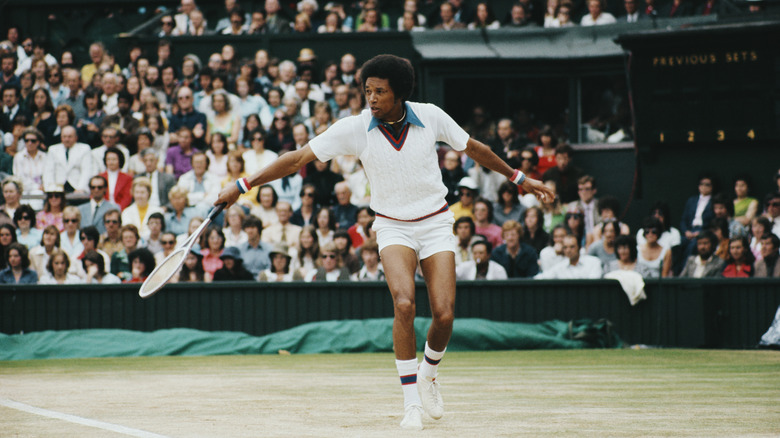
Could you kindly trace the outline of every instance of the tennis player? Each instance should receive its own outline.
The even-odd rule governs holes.
[[[444,354],[452,332],[456,284],[454,255],[457,243],[452,231],[454,220],[445,200],[447,190],[442,181],[436,150],[438,141],[447,143],[457,151],[463,151],[477,163],[503,175],[543,201],[551,201],[555,194],[539,181],[527,178],[520,171],[513,169],[482,143],[472,138],[446,113],[432,104],[409,102],[415,80],[413,67],[408,60],[390,55],[378,55],[362,66],[362,85],[369,108],[358,115],[341,119],[301,149],[283,155],[277,160],[248,178],[242,178],[222,190],[215,204],[226,202],[228,207],[251,188],[294,173],[312,160],[327,161],[341,155],[353,155],[360,158],[371,186],[371,208],[378,214],[372,229],[376,231],[381,258],[394,304],[393,340],[397,367],[404,395],[404,416],[400,426],[406,429],[422,430],[422,409],[432,418],[439,419],[443,414],[443,402],[436,379],[438,366]],[[415,276],[418,260],[427,285],[432,316],[423,359],[418,367],[414,326],[415,308]]]

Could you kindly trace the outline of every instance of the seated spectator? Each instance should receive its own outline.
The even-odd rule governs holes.
[[[125,164],[125,156],[119,149],[113,147],[106,149],[102,158],[105,165],[105,171],[99,174],[108,182],[107,186],[107,190],[104,191],[106,200],[113,204],[118,205],[123,211],[132,203],[133,199],[131,192],[131,187],[134,181],[131,175],[122,171]],[[95,180],[92,177],[90,184]]]
[[[283,201],[290,205],[293,211],[299,209],[302,203],[300,194],[303,184],[303,178],[297,173],[292,173],[294,174],[284,176],[269,183],[276,193],[279,201]]]
[[[228,210],[225,216],[225,226],[223,229],[223,233],[225,236],[225,247],[235,247],[248,240],[246,233],[242,229],[243,222],[246,216],[243,208],[239,205],[233,205]]]
[[[46,267],[46,272],[43,276],[39,278],[38,284],[46,285],[67,284],[79,284],[83,282],[78,276],[69,273],[71,264],[67,253],[59,249],[57,249],[52,252]]]
[[[168,194],[171,210],[165,214],[166,231],[170,231],[176,235],[187,234],[190,221],[198,215],[194,207],[188,206],[187,196],[188,192],[185,188],[179,186],[175,186],[169,190]]]
[[[615,248],[615,240],[619,234],[618,225],[616,221],[610,221],[603,224],[602,231],[602,239],[595,242],[589,247],[587,253],[600,259],[605,268],[613,261],[617,259],[617,256]]]
[[[28,256],[28,250],[26,246],[17,242],[9,244],[5,249],[7,256],[7,268],[0,270],[0,284],[34,284],[38,283],[38,276],[36,272],[30,268],[30,260]]]
[[[695,239],[700,232],[707,229],[711,220],[714,216],[711,200],[713,192],[714,179],[708,175],[704,174],[699,177],[698,191],[698,195],[691,196],[686,202],[682,216],[680,230],[684,238],[682,244],[686,255],[691,254],[696,246]]]
[[[603,273],[601,262],[598,258],[588,255],[580,255],[581,248],[577,237],[573,235],[567,235],[562,239],[563,253],[566,258],[566,260],[557,264],[537,275],[536,278],[543,279],[598,279],[602,277]]]
[[[71,272],[82,278],[86,278],[86,272],[82,269],[83,267],[81,262],[87,252],[95,251],[104,258],[104,266],[110,266],[110,256],[102,250],[98,249],[98,245],[100,238],[100,234],[96,227],[92,226],[82,227],[80,231],[80,236],[82,244],[84,248],[83,252],[79,256],[74,259],[71,268]]]
[[[457,189],[458,191],[459,201],[449,206],[450,209],[453,213],[456,220],[461,217],[467,216],[473,219],[474,200],[478,194],[478,187],[475,181],[470,177],[465,177],[460,180]]]
[[[475,241],[471,248],[474,259],[459,264],[456,268],[456,278],[459,280],[475,280],[479,279],[492,280],[498,280],[507,279],[507,273],[502,265],[495,261],[491,260],[491,254],[492,246],[487,240]]]
[[[550,233],[555,226],[562,225],[565,219],[565,210],[563,209],[560,197],[556,195],[553,200],[539,204],[543,214],[543,228],[546,232]],[[557,183],[552,180],[547,180],[543,183],[555,193],[557,193]],[[530,194],[526,194],[523,199],[524,204],[529,197],[534,203],[529,206],[534,206],[538,202],[534,196]]]
[[[517,222],[513,220],[507,220],[502,227],[502,239],[507,242],[493,249],[491,259],[501,265],[509,278],[523,278],[532,277],[538,273],[539,269],[536,250],[532,247],[522,242],[523,232],[522,226]]]
[[[135,225],[127,224],[122,226],[120,233],[123,248],[112,255],[110,265],[111,273],[120,278],[123,282],[128,280],[132,277],[129,254],[139,247],[140,237],[139,232]]]
[[[241,151],[235,150],[228,152],[227,165],[227,174],[220,184],[222,189],[226,186],[235,184],[236,180],[250,176],[245,170],[245,164],[244,157]],[[243,207],[250,208],[255,205],[259,190],[259,186],[254,186],[249,191],[247,195],[240,198],[237,202],[237,204]]]
[[[488,2],[482,1],[477,4],[476,9],[476,14],[473,21],[467,25],[467,29],[496,29],[500,28],[500,24],[498,20],[495,19],[495,16]]]
[[[647,19],[647,15],[640,12],[638,8],[638,0],[624,0],[624,5],[625,15],[617,18],[617,22],[622,23],[635,23]]]
[[[285,244],[276,244],[270,252],[271,263],[268,269],[261,271],[258,277],[258,281],[263,282],[289,282],[301,280],[295,271],[290,269],[291,256],[289,255],[288,248]]]
[[[755,260],[749,247],[748,238],[742,235],[737,237],[732,237],[729,241],[729,256],[721,273],[722,276],[728,278],[745,278],[752,277],[754,272],[754,265]]]
[[[749,176],[745,175],[740,175],[735,180],[734,187],[735,197],[733,201],[733,213],[734,219],[745,227],[749,226],[758,213],[758,200],[750,196],[751,181]]]
[[[689,256],[683,269],[679,276],[685,278],[694,278],[715,277],[719,276],[723,268],[724,261],[713,254],[717,243],[715,236],[709,230],[705,230],[696,235],[696,247],[699,254]]]
[[[638,245],[638,263],[649,273],[648,278],[656,278],[667,277],[671,275],[671,250],[659,244],[659,238],[662,228],[660,221],[655,218],[650,218],[645,222],[644,231],[644,243]]]
[[[659,13],[659,16],[666,18],[684,17],[692,15],[694,10],[693,4],[687,1],[681,0],[672,0],[672,2],[663,7]]]
[[[484,236],[491,244],[491,246],[496,247],[503,244],[502,233],[502,228],[492,223],[493,217],[493,211],[492,204],[487,200],[479,197],[474,203],[474,221],[476,234]]]
[[[603,0],[588,0],[587,5],[589,13],[584,16],[581,20],[580,25],[585,26],[604,25],[617,23],[617,21],[613,15],[604,11],[606,4]]]
[[[154,256],[147,248],[142,247],[136,249],[129,254],[128,258],[130,262],[131,268],[130,278],[124,281],[124,283],[143,283],[156,266]]]
[[[313,185],[305,183],[299,193],[301,202],[299,208],[295,210],[290,220],[294,225],[302,226],[311,225],[316,225],[316,213],[319,207],[314,203],[317,196],[316,189]]]
[[[550,269],[555,265],[567,260],[563,252],[563,239],[567,234],[565,227],[561,223],[552,230],[550,245],[542,249],[539,256],[539,265],[542,272]]]
[[[11,243],[16,243],[16,235],[14,226],[10,223],[2,223],[0,226],[0,269],[7,267],[6,250]]]
[[[578,180],[582,175],[582,171],[571,164],[573,153],[573,149],[567,144],[560,144],[555,149],[555,166],[544,172],[543,177],[544,181],[551,180],[555,181],[557,190],[562,203],[569,203],[578,200]],[[540,168],[542,162],[540,154]]]
[[[305,279],[308,282],[318,282],[325,281],[329,282],[340,281],[350,281],[350,272],[346,267],[338,265],[340,259],[335,242],[329,242],[321,247],[320,256],[321,266],[315,270],[311,271]]]
[[[91,178],[89,183],[90,193],[90,200],[78,206],[81,216],[81,227],[91,226],[95,226],[100,233],[105,233],[104,215],[108,212],[115,210],[119,211],[123,208],[113,202],[106,199],[108,191],[108,181],[106,176],[96,175]],[[132,200],[130,190],[132,178],[126,184],[126,195],[120,195],[120,197],[127,196],[127,205]],[[115,154],[108,154],[110,162],[114,162]],[[58,201],[55,205],[59,205]]]
[[[203,269],[202,258],[200,250],[195,247],[193,247],[187,255],[178,276],[174,276],[173,282],[185,283],[188,282],[205,282],[205,273]]]
[[[63,214],[64,231],[61,233],[60,246],[68,255],[69,260],[75,260],[83,251],[83,245],[80,238],[79,229],[81,220],[79,210],[73,206],[69,206],[64,209]]]
[[[5,213],[9,219],[14,219],[15,211],[21,206],[20,202],[23,191],[23,185],[20,179],[15,176],[7,176],[0,182],[5,202],[0,207],[0,212]]]
[[[83,110],[75,125],[77,129],[77,136],[86,144],[95,147],[100,145],[101,136],[100,129],[107,114],[103,110],[102,91],[98,88],[90,86],[84,91],[83,102]],[[61,136],[65,129],[67,128],[61,128]]]
[[[766,213],[765,215],[772,225],[768,231],[780,237],[780,192],[770,194],[765,197]]]
[[[314,185],[317,195],[316,204],[322,207],[328,207],[334,205],[335,201],[335,185],[339,182],[344,180],[343,176],[335,172],[330,169],[330,162],[322,162],[315,159],[313,163],[306,167],[306,174],[303,183]]]
[[[278,200],[278,197],[274,189],[270,185],[266,184],[267,185],[260,186],[256,200],[259,205],[254,206],[250,211],[251,214],[261,219],[263,224],[266,228],[274,224],[279,222],[275,207]]]
[[[209,226],[201,237],[200,242],[202,261],[205,274],[204,278],[206,282],[210,282],[213,278],[214,273],[219,269],[223,267],[223,263],[220,257],[225,247],[225,238],[220,227],[214,225]]]
[[[178,180],[183,174],[192,169],[191,162],[191,158],[195,151],[192,146],[193,138],[192,130],[186,126],[182,126],[177,132],[178,144],[168,148],[165,164],[165,172],[171,174]]]
[[[144,172],[135,175],[136,178],[141,177],[149,178],[152,185],[152,194],[148,204],[157,207],[162,207],[170,210],[169,192],[176,184],[176,180],[173,175],[160,171],[158,165],[158,159],[156,154],[153,149],[147,149],[140,153],[144,168]]]
[[[526,4],[518,1],[512,5],[509,16],[503,25],[503,27],[512,27],[516,28],[523,27],[536,27],[536,23],[531,20],[530,13]]]
[[[577,209],[583,213],[584,224],[586,233],[593,233],[595,225],[600,223],[600,213],[598,207],[598,200],[595,196],[598,190],[596,185],[596,181],[591,175],[583,175],[578,181],[578,193],[579,199],[570,203],[567,209]]]
[[[549,242],[550,236],[543,228],[544,219],[542,210],[538,207],[534,206],[525,210],[522,218],[523,228],[523,232],[521,236],[521,242],[533,247],[539,255]]]
[[[351,203],[351,191],[347,182],[343,181],[336,184],[334,189],[338,203],[331,208],[336,221],[336,225],[337,229],[347,230],[356,223],[357,219],[358,207]]]
[[[729,243],[728,222],[726,218],[720,217],[721,218],[715,217],[710,224],[709,231],[713,233],[716,239],[715,255],[724,260],[729,259]]]
[[[34,128],[26,128],[23,133],[25,148],[14,155],[13,160],[13,175],[21,180],[21,183],[24,188],[23,195],[38,195],[43,193],[43,175],[45,164],[46,153],[38,148],[43,146],[43,136],[41,132]],[[40,202],[35,208],[40,209]]]
[[[292,256],[291,269],[298,272],[301,278],[306,278],[309,273],[319,267],[319,256],[320,246],[316,229],[311,225],[306,225],[302,227],[299,237],[299,243]]]
[[[61,186],[54,186],[45,188],[46,198],[44,202],[43,210],[36,213],[36,228],[43,229],[50,225],[57,227],[60,231],[64,231],[63,216],[63,210],[67,205],[64,191]]]
[[[224,281],[254,281],[255,279],[250,272],[243,267],[243,260],[238,249],[236,247],[228,246],[223,251],[220,257],[224,265],[214,273],[213,281],[217,282]]]
[[[55,249],[59,249],[60,243],[60,231],[54,226],[49,224],[42,232],[42,237],[38,245],[30,249],[29,256],[31,263],[31,268],[37,272],[39,278],[45,274],[48,261],[50,256]]]
[[[116,276],[110,273],[106,272],[104,256],[93,250],[91,251],[87,251],[81,261],[83,270],[85,271],[85,283],[90,284],[120,284],[121,280]]]
[[[751,232],[750,249],[754,256],[756,261],[760,260],[762,259],[761,250],[761,238],[771,231],[771,222],[764,216],[760,216],[753,219],[751,227]]]
[[[638,273],[644,278],[649,278],[651,274],[644,266],[637,263],[638,250],[636,241],[634,237],[626,235],[620,235],[615,240],[615,250],[617,254],[617,259],[611,261],[604,271],[607,273],[620,270],[634,271]]]
[[[657,242],[662,246],[671,249],[681,244],[681,238],[680,231],[676,228],[671,226],[671,215],[668,203],[662,201],[658,201],[650,208],[650,216],[659,220],[662,225],[662,233]],[[643,229],[639,229],[636,234],[636,239],[639,246],[645,243],[645,242]]]
[[[442,180],[448,190],[448,194],[446,196],[446,201],[451,205],[458,201],[458,192],[457,187],[459,183],[466,175],[466,173],[462,167],[459,154],[455,150],[450,150],[445,153],[443,165],[441,169],[442,176]]]
[[[370,228],[375,218],[375,213],[368,207],[362,207],[358,209],[357,222],[354,224],[347,230],[352,242],[352,248],[356,249],[361,248],[364,242],[370,238]]]
[[[120,210],[116,209],[114,210],[110,210],[103,215],[103,222],[106,232],[101,234],[100,241],[98,247],[110,256],[122,249],[121,228],[122,226]]]
[[[579,239],[581,249],[582,248],[586,247],[587,239],[585,231],[584,217],[582,211],[576,208],[571,208],[566,212],[563,223],[566,229],[567,233],[573,235]]]
[[[239,245],[238,248],[246,268],[253,276],[253,278],[257,278],[261,271],[269,267],[270,263],[269,253],[273,246],[261,241],[261,237],[263,230],[263,224],[261,220],[254,216],[250,215],[245,220],[243,224],[243,229],[247,235],[247,242]]]
[[[43,232],[35,227],[35,212],[28,204],[21,204],[14,213],[13,220],[16,227],[17,242],[22,244],[29,249],[34,247],[40,242]]]
[[[755,272],[754,277],[759,278],[768,278],[766,277],[776,278],[780,277],[780,263],[778,263],[780,244],[780,239],[776,234],[766,233],[761,240],[761,251],[762,259],[756,262],[755,267]]]
[[[375,239],[370,238],[361,245],[360,255],[363,265],[359,271],[351,277],[353,281],[383,281],[385,277],[382,266],[380,262],[379,251],[378,245]]]
[[[327,207],[323,207],[316,213],[316,232],[321,246],[333,240],[336,228],[336,221],[331,209]]]
[[[183,188],[187,193],[187,198],[188,206],[193,207],[198,215],[206,216],[210,210],[218,196],[221,186],[219,178],[208,171],[210,165],[210,161],[207,155],[201,152],[196,152],[190,157],[191,161],[191,170],[186,172],[178,178],[177,186]]]
[[[727,225],[726,229],[727,233],[726,239],[733,237],[739,237],[747,234],[746,228],[738,221],[733,218],[734,214],[734,206],[733,202],[722,195],[717,195],[713,197],[712,202],[713,211],[715,218],[722,218],[726,221]]]
[[[602,228],[604,223],[611,221],[617,221],[620,208],[619,200],[612,196],[603,196],[598,202],[598,206],[597,207],[599,215],[598,223],[594,225],[593,232],[587,236],[588,246],[593,242],[602,238]],[[625,235],[630,233],[630,228],[625,223],[617,222],[619,231],[619,234]]]
[[[453,233],[455,234],[457,241],[457,246],[455,254],[455,258],[456,266],[466,261],[473,260],[472,252],[471,250],[473,243],[480,240],[484,240],[484,237],[476,235],[476,228],[473,219],[467,215],[456,219],[453,225]]]
[[[170,232],[165,232],[161,234],[160,240],[160,244],[162,247],[162,251],[155,253],[155,260],[158,265],[170,255],[176,248],[177,243],[175,234]]]
[[[123,224],[128,225],[134,225],[139,231],[140,235],[148,236],[150,232],[148,222],[151,215],[155,213],[165,213],[162,208],[149,205],[149,201],[152,189],[150,180],[145,177],[138,177],[133,180],[131,188],[133,199],[133,203],[123,210],[121,215]]]
[[[344,230],[338,230],[334,233],[333,240],[334,244],[335,242],[337,253],[340,256],[339,265],[347,268],[352,275],[360,269],[360,261],[355,254],[353,249],[351,237],[350,237],[348,232]]]
[[[520,222],[527,208],[520,203],[518,195],[518,186],[510,181],[506,181],[499,186],[498,193],[498,198],[492,209],[493,215],[493,223],[500,226],[508,220],[514,220]]]

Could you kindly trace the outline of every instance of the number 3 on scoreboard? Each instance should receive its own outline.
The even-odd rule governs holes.
[[[694,142],[695,140],[694,131],[688,131],[688,142]]]
[[[717,133],[717,141],[724,141],[725,139],[725,132],[722,130],[717,130],[716,135]]]

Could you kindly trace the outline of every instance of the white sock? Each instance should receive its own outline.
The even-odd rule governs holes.
[[[426,378],[435,379],[437,375],[437,371],[439,363],[444,355],[446,350],[438,352],[430,348],[426,341],[424,357],[419,368],[419,373],[421,377]]]
[[[404,398],[404,408],[413,405],[421,406],[422,405],[417,388],[417,375],[418,369],[417,358],[413,359],[407,360],[400,360],[396,359],[396,365],[401,382]]]

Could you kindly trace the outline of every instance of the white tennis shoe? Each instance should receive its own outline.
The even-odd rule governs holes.
[[[417,381],[418,390],[425,412],[432,418],[438,420],[443,416],[444,410],[444,405],[440,390],[439,384],[434,378],[424,377],[420,376]]]
[[[423,426],[422,421],[423,410],[421,406],[417,405],[409,405],[405,410],[404,417],[400,424],[403,429],[410,430],[423,430]]]

